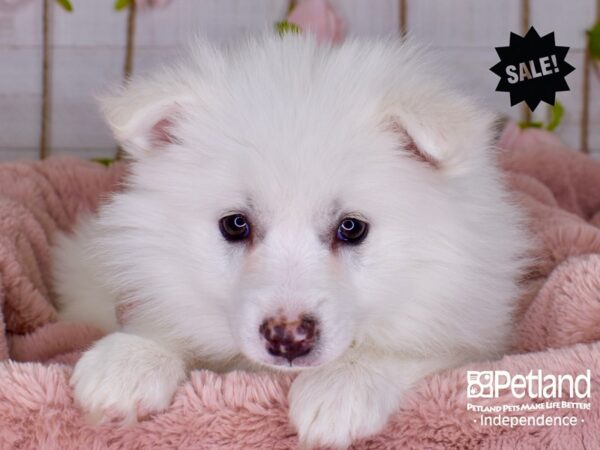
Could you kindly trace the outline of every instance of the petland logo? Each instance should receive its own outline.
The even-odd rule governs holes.
[[[561,398],[567,394],[570,398],[585,399],[591,398],[591,372],[588,368],[585,374],[575,375],[562,375],[544,374],[541,369],[536,372],[531,371],[526,375],[518,374],[512,375],[507,371],[502,370],[492,371],[467,371],[467,379],[468,383],[467,398],[498,398],[505,392],[509,390],[511,395],[515,398],[520,399],[526,396],[532,399],[541,399],[545,400]]]
[[[586,424],[586,413],[591,410],[591,372],[588,368],[584,374],[576,375],[564,375],[544,374],[542,370],[532,371],[525,375],[521,374],[513,375],[506,370],[490,371],[467,371],[467,399],[501,399],[500,402],[485,400],[479,404],[469,401],[466,406],[466,410],[479,415],[471,420],[483,427],[506,427],[511,428],[524,426],[533,427],[571,427]],[[512,398],[515,402],[503,403]]]

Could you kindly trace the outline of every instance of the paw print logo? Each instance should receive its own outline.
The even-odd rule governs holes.
[[[489,398],[493,397],[493,371],[467,371],[467,379],[468,383],[467,390],[467,398]]]

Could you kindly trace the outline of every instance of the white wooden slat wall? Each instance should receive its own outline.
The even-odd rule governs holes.
[[[115,144],[99,114],[93,97],[121,79],[124,53],[126,13],[112,11],[112,0],[74,0],[75,13],[70,14],[53,6],[53,52],[51,144],[53,154],[66,152],[86,157],[113,156]],[[449,68],[449,76],[458,85],[476,96],[491,109],[519,119],[521,114],[521,106],[510,108],[508,94],[494,92],[498,78],[488,69],[498,61],[493,47],[508,45],[509,31],[521,32],[521,0],[407,0],[407,27],[410,35],[419,41],[429,44]],[[6,6],[14,2],[0,0],[0,159],[35,158],[38,152],[41,93],[41,0],[21,0],[18,7],[11,12]],[[140,73],[173,59],[194,34],[199,33],[211,39],[226,40],[268,28],[284,16],[287,0],[173,0],[167,8],[143,11],[138,14],[134,71]],[[567,60],[578,69],[567,78],[572,91],[559,93],[557,98],[566,106],[566,116],[557,133],[569,144],[577,148],[580,142],[581,88],[586,29],[592,25],[595,15],[595,0],[531,0],[531,22],[541,34],[555,31],[558,45],[571,46]],[[345,20],[350,35],[398,35],[400,12],[399,0],[331,0]],[[589,146],[600,156],[600,80],[592,73],[590,81],[591,89]],[[535,113],[536,117],[544,116],[548,108],[542,104]]]

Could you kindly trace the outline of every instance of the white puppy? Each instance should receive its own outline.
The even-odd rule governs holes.
[[[290,390],[290,418],[304,444],[344,446],[381,430],[409,388],[424,375],[471,360],[497,357],[506,347],[525,243],[518,210],[508,201],[490,146],[492,117],[468,100],[445,87],[417,47],[397,42],[350,41],[335,47],[320,45],[307,36],[259,37],[225,49],[199,43],[189,61],[148,78],[136,79],[103,104],[107,121],[132,160],[128,186],[102,207],[98,215],[82,221],[74,236],[60,236],[56,250],[56,286],[65,319],[92,322],[113,333],[97,342],[78,362],[72,380],[77,402],[96,418],[115,411],[134,421],[140,411],[164,410],[189,368],[197,366],[224,370],[255,365],[300,371]],[[124,309],[122,322],[118,327],[114,307]]]

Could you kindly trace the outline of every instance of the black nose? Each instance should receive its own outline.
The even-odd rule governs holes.
[[[260,334],[265,338],[267,351],[272,355],[286,358],[290,362],[296,358],[307,355],[315,345],[319,336],[319,331],[318,322],[313,318],[307,315],[304,315],[294,321],[290,321],[285,317],[273,317],[265,319],[259,328]]]

